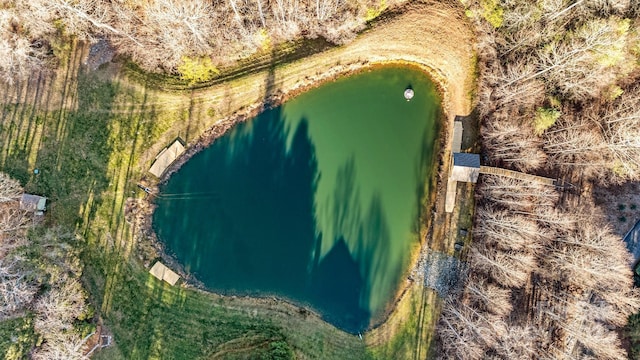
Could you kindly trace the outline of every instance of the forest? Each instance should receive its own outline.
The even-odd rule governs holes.
[[[452,0],[451,7],[462,7],[475,34],[476,69],[472,99],[480,133],[483,163],[563,180],[567,187],[559,189],[484,174],[475,190],[476,211],[467,260],[469,273],[457,292],[444,300],[436,331],[436,356],[448,359],[619,359],[640,357],[640,297],[622,235],[637,219],[618,220],[612,215],[621,205],[614,200],[623,189],[636,189],[632,199],[639,199],[640,165],[640,62],[639,2],[630,0]],[[204,82],[218,75],[219,69],[248,59],[275,44],[322,38],[337,47],[352,41],[381,15],[402,10],[408,0],[233,0],[214,2],[199,0],[109,1],[93,0],[0,0],[0,78],[6,89],[36,73],[53,72],[68,60],[63,55],[70,42],[108,40],[119,58],[137,64],[145,73],[172,74],[191,82]],[[0,172],[0,334],[19,333],[0,343],[18,358],[26,354],[35,359],[83,358],[82,344],[95,329],[95,310],[86,288],[95,285],[83,277],[82,238],[74,229],[57,226],[19,209],[20,183]],[[272,344],[288,358],[292,353],[275,330],[261,344]]]
[[[87,303],[87,295],[80,280],[82,270],[76,237],[60,228],[42,226],[42,217],[20,207],[20,199],[24,191],[18,182],[5,174],[0,172],[0,231],[2,235],[0,239],[0,328],[13,327],[19,330],[19,335],[12,339],[2,339],[0,342],[13,342],[13,353],[4,354],[7,359],[24,352],[29,352],[32,359],[72,359],[82,357],[83,338],[96,329],[93,320],[93,308]],[[35,332],[36,336],[30,336],[31,331]],[[34,339],[40,346],[35,346]]]
[[[640,108],[639,104],[637,2],[619,1],[488,1],[464,2],[478,34],[478,89],[476,107],[481,124],[482,152],[491,164],[566,180],[571,189],[558,189],[492,176],[483,176],[476,189],[476,209],[472,244],[468,255],[469,277],[461,291],[446,301],[438,329],[443,357],[463,359],[619,359],[638,357],[638,328],[630,325],[626,333],[631,339],[631,349],[624,349],[620,335],[629,318],[640,309],[640,294],[634,284],[630,256],[620,235],[604,215],[613,211],[616,204],[604,203],[595,198],[596,191],[637,183],[640,179]]]
[[[233,0],[218,2],[199,0],[116,1],[86,0],[73,1],[69,0],[4,0],[0,5],[0,73],[5,81],[26,76],[35,70],[55,66],[57,50],[62,46],[62,38],[70,36],[91,41],[106,37],[120,54],[129,58],[147,71],[191,74],[195,67],[201,76],[213,75],[218,67],[244,59],[272,43],[281,43],[302,37],[311,39],[322,37],[335,44],[348,43],[365,24],[397,1],[357,0],[274,0]]]

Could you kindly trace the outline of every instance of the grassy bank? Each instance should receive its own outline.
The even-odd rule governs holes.
[[[63,65],[55,74],[35,76],[27,82],[1,90],[0,168],[21,181],[29,192],[46,195],[52,201],[45,221],[75,232],[83,239],[84,280],[101,320],[114,337],[115,346],[97,353],[96,358],[171,359],[233,359],[262,357],[269,359],[303,358],[346,359],[423,357],[428,351],[434,320],[425,306],[434,303],[432,294],[416,285],[409,289],[387,322],[371,334],[365,334],[365,341],[336,329],[312,314],[293,306],[270,299],[226,298],[178,287],[170,287],[150,277],[140,260],[135,231],[125,218],[124,206],[128,198],[143,196],[136,186],[158,151],[178,135],[192,145],[205,130],[221,119],[260,101],[270,91],[291,92],[366,63],[398,59],[420,64],[432,70],[445,91],[446,110],[449,115],[468,112],[466,75],[470,67],[470,46],[452,45],[471,43],[471,36],[456,5],[417,4],[404,14],[381,21],[351,44],[312,55],[301,61],[270,66],[268,71],[247,73],[222,83],[198,90],[162,92],[157,83],[132,81],[119,66],[112,65],[89,74],[82,73],[80,64],[86,49],[78,46],[70,49]],[[29,317],[25,316],[0,325],[0,337],[22,336],[25,350],[34,339],[29,333]],[[0,352],[7,346],[0,340]]]
[[[364,345],[357,337],[339,331],[315,317],[299,315],[296,307],[271,301],[225,298],[193,290],[169,286],[152,278],[136,259],[135,242],[124,216],[124,203],[127,198],[138,196],[135,180],[142,174],[134,165],[141,152],[159,137],[178,112],[139,107],[134,111],[123,111],[116,106],[135,101],[144,105],[145,95],[116,81],[102,81],[99,74],[73,73],[66,77],[63,101],[71,107],[48,111],[37,106],[40,101],[38,87],[56,87],[59,79],[44,80],[21,90],[22,103],[3,108],[2,155],[2,168],[26,184],[27,191],[47,195],[51,201],[46,221],[76,231],[84,240],[83,259],[85,263],[84,280],[106,326],[114,335],[116,347],[97,356],[107,358],[182,358],[242,358],[248,355],[268,358],[290,358],[294,352],[313,358],[326,354],[332,358],[360,358],[365,354]],[[17,335],[25,344],[18,351],[26,351],[35,338],[30,336],[28,316],[4,323],[0,330],[8,339]],[[32,173],[37,167],[39,175]]]

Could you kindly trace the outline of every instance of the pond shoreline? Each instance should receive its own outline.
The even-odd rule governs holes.
[[[338,79],[347,77],[364,72],[386,67],[408,67],[417,69],[428,77],[435,86],[443,104],[446,94],[441,82],[434,78],[429,69],[421,64],[410,63],[405,61],[388,61],[377,63],[364,63],[355,68],[350,68],[314,83],[285,94],[278,91],[266,98],[264,102],[256,104],[248,109],[233,116],[220,120],[208,130],[193,144],[187,147],[184,153],[166,169],[161,178],[156,181],[152,179],[146,179],[143,184],[151,189],[153,193],[159,193],[159,187],[170,179],[172,175],[194,156],[205,149],[240,123],[250,120],[262,112],[280,106],[289,100],[303,93]],[[273,298],[310,313],[324,320],[326,316],[317,312],[310,305],[300,301],[296,301],[274,294],[232,294],[211,290],[184,269],[183,265],[176,259],[174,255],[168,252],[163,242],[159,240],[153,226],[153,212],[156,206],[153,195],[145,199],[142,204],[131,208],[140,214],[141,208],[147,209],[144,219],[138,223],[144,230],[145,235],[156,251],[159,258],[183,278],[185,286],[194,287],[203,291],[225,297],[236,297],[250,299],[268,299]],[[417,260],[425,242],[424,238],[426,234],[419,234],[420,246],[413,249],[409,257],[409,266],[406,266],[396,291],[382,313],[373,318],[377,320],[369,325],[364,331],[370,331],[383,325],[416,280],[421,281],[420,276],[417,272],[418,264]],[[424,179],[425,183],[431,179],[434,190],[440,185],[445,154],[442,149],[446,149],[447,135],[447,115],[442,105],[441,110],[437,120],[439,131],[436,142],[436,152],[430,179]],[[431,225],[435,215],[435,204],[436,192],[432,191],[427,197],[427,217],[420,220],[428,234],[432,232]]]
[[[393,49],[378,55],[368,56],[351,55],[351,60],[330,68],[324,73],[317,72],[304,77],[304,81],[295,80],[295,85],[280,85],[281,90],[276,90],[266,98],[252,104],[241,106],[239,110],[215,122],[194,141],[188,144],[186,152],[157,180],[146,177],[142,182],[157,192],[158,185],[165,181],[187,161],[194,155],[212,143],[235,125],[251,118],[267,108],[276,106],[299,94],[340,77],[386,65],[406,65],[419,67],[434,81],[442,97],[442,110],[444,114],[438,142],[437,169],[434,173],[434,199],[425,216],[427,226],[424,233],[440,238],[442,230],[434,229],[434,222],[437,216],[437,205],[443,184],[442,180],[448,170],[448,145],[450,137],[450,128],[455,115],[467,115],[471,109],[469,97],[471,84],[469,80],[473,64],[469,54],[469,59],[458,59],[459,64],[427,54],[420,55],[399,53]],[[424,239],[421,233],[421,245],[412,251],[410,263],[393,299],[380,317],[381,321],[371,325],[367,331],[376,330],[383,333],[394,333],[399,325],[389,324],[400,303],[407,301],[407,293],[413,293],[414,287],[421,286],[414,275],[417,269],[419,257],[430,241]],[[142,204],[133,199],[127,207],[137,210],[127,212],[138,219],[137,227],[145,241],[147,248],[153,247],[157,258],[161,258],[182,275],[186,275],[181,266],[167,253],[156,237],[152,227],[153,203],[146,201]],[[434,12],[450,12],[459,17],[465,16],[459,14],[460,9],[449,5],[429,5],[434,7]],[[421,14],[417,11],[409,12],[401,22],[405,23],[416,18],[424,19],[429,17],[425,7],[425,14]],[[439,33],[439,40],[465,36],[452,33],[457,29],[442,30],[446,34]],[[187,275],[185,279],[196,288],[207,289]],[[277,301],[299,308],[296,304],[280,297]],[[386,335],[379,335],[381,339],[371,341],[372,345],[379,344]],[[376,31],[375,27],[364,36],[370,35]],[[147,265],[153,258],[142,259]],[[380,24],[380,32],[383,27],[390,24]],[[260,297],[250,299],[260,302]],[[312,310],[306,309],[310,312],[321,317]],[[347,52],[351,45],[346,45]],[[154,148],[162,148],[160,144]],[[448,24],[438,24],[443,27]],[[377,40],[381,40],[379,33]]]

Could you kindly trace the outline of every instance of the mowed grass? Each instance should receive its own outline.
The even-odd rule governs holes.
[[[19,179],[28,191],[46,196],[51,200],[45,222],[78,234],[83,243],[84,280],[92,303],[108,331],[113,334],[115,346],[95,355],[99,358],[150,359],[279,359],[297,358],[359,359],[368,357],[364,343],[355,336],[338,330],[311,314],[304,314],[296,307],[269,300],[239,299],[222,297],[195,290],[170,286],[151,277],[137,258],[135,244],[129,224],[125,221],[124,204],[128,197],[142,196],[135,187],[142,174],[138,161],[141,154],[171,126],[181,127],[185,108],[163,110],[157,101],[151,106],[145,106],[148,96],[140,90],[95,74],[74,73],[78,68],[71,59],[66,76],[12,90],[20,100],[5,105],[2,110],[0,169]],[[0,331],[4,339],[24,338],[17,348],[19,358],[33,344],[32,327],[27,317],[1,323]],[[61,96],[45,105],[42,99],[43,91],[38,86]]]
[[[405,299],[397,304],[398,308],[391,316],[388,321],[390,326],[396,327],[392,334],[385,339],[385,332],[376,329],[371,332],[371,340],[380,343],[370,347],[370,355],[376,359],[425,359],[429,353],[434,334],[433,329],[435,325],[433,317],[433,313],[439,313],[440,303],[433,291],[415,284],[410,287],[405,295]]]
[[[67,62],[54,77],[42,77],[9,89],[0,89],[0,169],[19,179],[28,191],[47,196],[51,200],[46,218],[48,225],[61,226],[77,234],[83,243],[84,281],[97,314],[115,341],[114,346],[95,353],[97,359],[397,359],[424,358],[430,352],[437,302],[418,285],[413,285],[409,294],[390,318],[391,325],[378,336],[375,330],[364,335],[364,340],[336,329],[313,314],[275,300],[224,297],[181,287],[172,287],[151,277],[141,261],[131,225],[125,221],[124,205],[128,197],[143,196],[135,185],[144,176],[152,158],[163,145],[179,136],[190,143],[218,117],[224,116],[244,106],[255,97],[240,97],[249,88],[266,89],[265,83],[256,84],[254,70],[278,66],[283,84],[289,86],[301,76],[293,63],[275,64],[297,58],[299,54],[278,56],[268,55],[255,66],[231,71],[224,91],[180,92],[181,84],[143,74],[134,77],[148,84],[130,83],[119,71],[107,68],[87,75],[80,71],[80,51],[74,47],[65,58]],[[11,338],[22,333],[25,352],[35,340],[28,317],[14,320],[22,326],[0,323],[0,337]],[[167,93],[156,90],[162,87],[173,89]],[[125,72],[130,75],[136,69],[127,68]]]
[[[236,299],[224,298],[202,292],[167,285],[130,265],[120,262],[115,256],[119,269],[108,275],[114,283],[109,287],[111,294],[108,309],[103,309],[109,328],[113,333],[123,359],[230,359],[234,358],[269,359],[290,359],[296,354],[299,358],[358,359],[366,358],[365,345],[354,336],[339,331],[315,318],[303,319],[285,307],[253,302],[248,299]]]

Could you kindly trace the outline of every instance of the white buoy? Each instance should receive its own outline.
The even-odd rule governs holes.
[[[407,101],[411,100],[413,98],[414,94],[414,93],[413,89],[409,88],[407,88],[404,92],[404,96]]]

